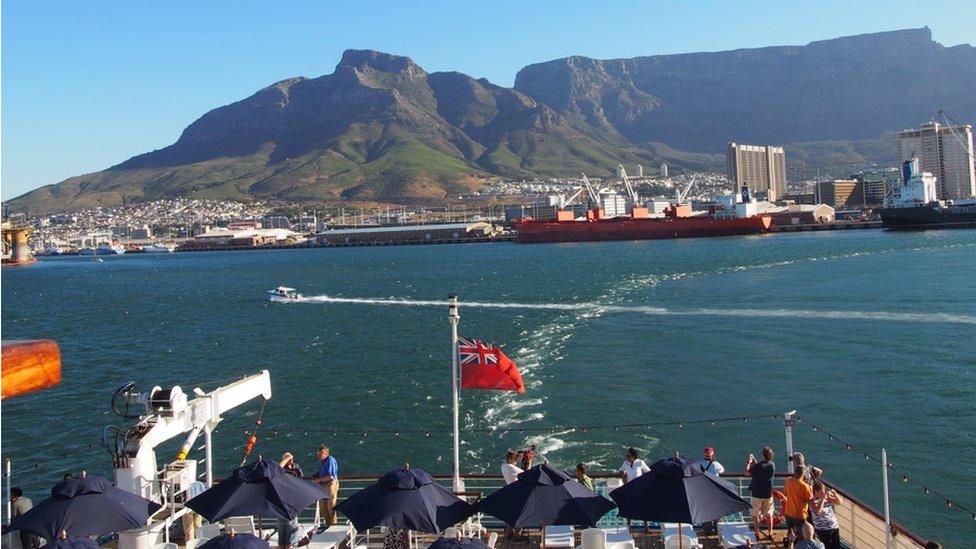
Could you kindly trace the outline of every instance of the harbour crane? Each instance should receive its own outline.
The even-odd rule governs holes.
[[[627,172],[622,164],[618,166],[618,173],[624,184],[628,195],[631,200],[633,205],[636,206],[639,204],[639,197],[634,188],[631,184]]]
[[[595,208],[600,208],[600,203],[599,194],[592,185],[585,174],[586,173],[581,173],[585,187],[587,191],[589,199]]]
[[[676,200],[677,205],[683,204],[685,199],[696,181],[695,179],[692,179],[683,191],[679,191],[675,186]]]

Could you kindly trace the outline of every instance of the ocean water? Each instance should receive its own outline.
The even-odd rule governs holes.
[[[59,388],[3,403],[2,451],[13,460],[14,480],[36,499],[68,469],[110,472],[111,460],[98,444],[103,427],[121,422],[108,409],[114,388],[131,379],[144,391],[155,385],[209,388],[263,368],[271,372],[274,395],[266,407],[256,453],[275,456],[289,450],[309,469],[318,443],[330,443],[344,473],[382,472],[406,462],[436,472],[450,471],[450,331],[444,299],[453,292],[461,298],[460,334],[499,344],[518,364],[528,385],[526,395],[468,390],[462,393],[462,469],[496,472],[506,449],[535,445],[552,463],[567,468],[583,460],[599,471],[617,468],[628,445],[638,447],[649,461],[678,452],[697,457],[710,444],[729,471],[742,469],[746,456],[768,444],[778,451],[780,470],[785,470],[783,421],[771,418],[710,423],[709,419],[768,416],[795,409],[806,419],[795,430],[796,447],[837,482],[868,503],[881,507],[881,466],[862,457],[888,448],[890,461],[913,482],[892,474],[892,517],[924,535],[964,547],[976,532],[976,519],[915,485],[919,481],[973,509],[976,499],[976,230],[917,232],[858,231],[712,239],[545,245],[490,244],[112,256],[100,264],[84,258],[60,258],[2,271],[3,338],[53,338],[62,345],[64,380]],[[216,473],[229,472],[241,459],[241,446],[262,405],[252,401],[229,415],[217,432]],[[263,292],[279,284],[293,286],[309,298],[300,303],[269,304]],[[162,449],[161,460],[176,452],[178,439]],[[848,452],[838,438],[855,445]]]

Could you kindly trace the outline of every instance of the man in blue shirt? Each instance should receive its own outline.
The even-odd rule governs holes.
[[[338,471],[338,467],[336,459],[330,455],[330,450],[328,446],[323,445],[318,448],[317,456],[320,460],[320,465],[317,472],[313,477],[315,481],[324,486],[329,492],[330,498],[319,501],[319,510],[320,518],[324,520],[330,526],[336,524],[336,514],[333,508],[337,502],[339,486]]]

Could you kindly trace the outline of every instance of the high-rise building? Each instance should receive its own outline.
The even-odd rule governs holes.
[[[660,166],[660,173],[661,177],[669,177],[669,169],[667,164],[663,162]]]
[[[902,161],[918,158],[921,171],[931,172],[936,178],[937,197],[941,200],[966,198],[976,195],[976,176],[974,166],[972,125],[944,126],[933,121],[922,125],[920,129],[900,131],[899,137]]]
[[[854,180],[846,180],[834,179],[836,180],[822,181],[817,183],[817,194],[819,198],[818,202],[829,205],[835,208],[840,208],[857,205],[862,202],[861,197],[854,193],[858,186],[858,182]]]
[[[741,193],[743,186],[748,186],[753,193],[757,196],[771,202],[785,195],[787,183],[786,178],[785,152],[782,147],[763,145],[752,145],[729,143],[726,150],[727,170],[728,178],[733,182],[735,194]]]

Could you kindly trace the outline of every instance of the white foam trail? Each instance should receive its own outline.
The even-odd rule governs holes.
[[[607,313],[632,313],[663,316],[705,316],[738,317],[799,318],[846,320],[861,320],[906,322],[946,323],[976,325],[976,316],[948,313],[912,313],[881,311],[821,310],[759,309],[726,309],[706,308],[678,310],[642,305],[606,305],[594,302],[572,303],[557,303],[461,302],[462,307],[506,309],[572,311],[579,312],[589,310]],[[351,298],[322,295],[305,297],[295,301],[322,303],[338,303],[396,306],[432,307],[446,307],[449,302],[440,300],[414,300],[398,298]]]

